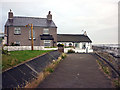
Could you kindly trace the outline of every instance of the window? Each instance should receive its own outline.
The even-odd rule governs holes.
[[[35,39],[35,31],[33,29],[33,39]],[[31,39],[31,29],[29,32],[29,39]]]
[[[21,32],[20,28],[16,27],[15,29],[14,27],[14,34],[21,34]]]
[[[16,41],[15,43],[14,41],[15,46],[20,46],[20,41]]]
[[[79,48],[79,43],[75,43],[75,47],[78,48]]]
[[[84,43],[83,42],[82,49],[85,49],[86,47],[86,43]]]
[[[43,30],[43,34],[49,34],[49,29],[48,28],[44,28]]]
[[[50,46],[50,40],[44,40],[44,46]]]
[[[69,43],[69,46],[72,46],[72,43]]]

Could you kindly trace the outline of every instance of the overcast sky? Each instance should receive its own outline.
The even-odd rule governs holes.
[[[19,0],[21,1],[15,0],[0,0],[0,30],[4,32],[3,28],[8,16],[8,13],[9,9],[12,9],[14,16],[25,16],[40,17],[45,18],[48,13],[50,10],[53,16],[53,20],[57,26],[58,27],[57,32],[60,34],[81,34],[82,32],[82,30],[87,31],[87,33],[90,38],[93,42],[93,44],[107,43],[118,43],[118,1],[120,0]],[[2,23],[1,21],[2,19]]]

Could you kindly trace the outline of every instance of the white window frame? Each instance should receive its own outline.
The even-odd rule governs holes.
[[[29,39],[31,39],[31,30],[29,30]],[[35,39],[35,31],[33,29],[33,39]]]
[[[14,44],[19,44],[20,46],[20,41],[15,41]]]
[[[14,30],[14,34],[21,34],[21,30],[20,27],[15,27]]]
[[[79,48],[79,43],[74,43],[75,47],[75,48]],[[76,45],[77,45],[77,46],[76,47]]]
[[[50,48],[51,42],[50,40],[49,40],[44,40],[44,46],[47,47],[45,44],[49,44],[48,48],[49,46]]]
[[[49,34],[49,29],[48,28],[44,28],[43,30],[43,34]]]
[[[87,47],[86,48],[86,43],[82,43],[82,49],[86,49]],[[85,44],[85,48],[84,46]]]

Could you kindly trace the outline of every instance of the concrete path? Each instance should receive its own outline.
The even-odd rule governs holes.
[[[112,87],[111,82],[103,73],[103,72],[100,71],[98,66],[96,62],[96,58],[90,54],[68,54],[67,58],[65,58],[65,60],[60,63],[52,74],[47,77],[38,87],[39,88],[110,88]]]

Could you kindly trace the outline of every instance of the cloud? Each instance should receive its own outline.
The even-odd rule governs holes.
[[[101,43],[117,43],[117,39],[118,21],[118,4],[117,4],[119,0],[73,0],[50,0],[19,0],[21,1],[15,0],[1,0],[0,2],[2,2],[2,26],[4,25],[7,19],[7,14],[10,8],[13,10],[14,14],[14,15],[21,16],[43,17],[47,17],[46,16],[49,10],[51,10],[53,16],[53,20],[57,26],[58,28],[58,33],[81,33],[81,32],[83,29],[87,31],[88,34],[94,42],[92,43],[99,43],[101,40]],[[102,39],[101,37],[102,35]],[[103,39],[104,37],[104,41]],[[2,28],[3,30],[3,27]]]

